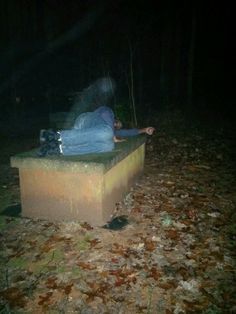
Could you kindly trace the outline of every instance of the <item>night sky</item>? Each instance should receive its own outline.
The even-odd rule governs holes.
[[[145,0],[133,1],[129,0],[107,1],[89,0],[85,1],[39,0],[6,1],[2,0],[0,5],[1,41],[1,70],[0,74],[1,112],[1,124],[8,118],[14,120],[16,116],[21,118],[47,115],[52,112],[69,110],[71,105],[67,96],[82,90],[98,78],[109,75],[117,82],[116,101],[122,103],[129,101],[129,88],[132,73],[137,110],[140,115],[170,108],[179,109],[185,111],[191,109],[195,112],[205,112],[209,115],[221,114],[225,117],[231,117],[234,110],[233,83],[233,63],[234,59],[233,44],[233,9],[227,4],[207,1],[203,4],[189,1],[155,1]]]

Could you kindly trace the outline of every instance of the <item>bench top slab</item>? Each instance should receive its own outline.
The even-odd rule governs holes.
[[[143,144],[145,143],[146,139],[146,135],[137,135],[139,136],[129,137],[125,142],[116,143],[115,148],[112,152],[88,154],[72,156],[62,156],[64,155],[56,156],[38,157],[36,149],[27,152],[21,153],[11,157],[11,165],[12,167],[28,169],[42,169],[50,171],[53,170],[59,171],[74,172],[92,173],[96,172],[105,173],[110,169],[116,164],[127,156]]]

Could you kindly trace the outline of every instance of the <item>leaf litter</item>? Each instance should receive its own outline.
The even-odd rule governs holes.
[[[0,266],[0,313],[166,313],[236,313],[236,278],[235,257],[236,223],[235,204],[236,200],[235,187],[235,174],[228,142],[224,141],[220,135],[209,138],[195,131],[174,135],[161,130],[148,141],[144,173],[125,198],[123,203],[117,206],[117,217],[104,228],[92,227],[86,222],[56,223],[27,218],[0,216],[0,235],[1,241]],[[11,196],[8,200],[18,203],[20,198],[17,175],[14,169],[7,168],[4,159],[0,166],[7,175],[1,183],[2,190],[9,189]]]

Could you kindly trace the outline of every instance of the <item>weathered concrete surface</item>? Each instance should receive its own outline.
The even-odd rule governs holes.
[[[143,170],[145,151],[145,136],[138,136],[116,145],[116,149],[112,152],[99,154],[93,154],[78,156],[56,156],[44,158],[40,158],[36,156],[35,151],[28,152],[11,157],[11,166],[19,168],[22,209],[22,215],[26,217],[45,219],[55,221],[86,221],[93,225],[104,225],[110,218],[115,209],[117,202],[121,201],[137,177]]]

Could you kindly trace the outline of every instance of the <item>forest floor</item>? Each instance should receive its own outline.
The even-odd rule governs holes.
[[[99,227],[93,227],[85,222],[57,223],[24,218],[7,214],[6,208],[13,210],[19,208],[20,198],[18,170],[10,168],[9,161],[10,156],[37,146],[37,139],[17,138],[5,138],[1,151],[0,166],[1,177],[0,182],[0,263],[0,313],[81,313],[85,314],[120,313],[155,313],[159,314],[202,313],[214,314],[223,313],[236,313],[236,210],[236,182],[232,134],[225,135],[222,130],[205,132],[197,128],[187,129],[174,127],[170,120],[160,125],[155,135],[148,140],[144,173],[120,205],[118,215],[126,215],[129,224],[119,230],[111,230]]]

